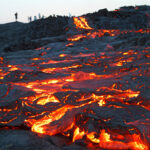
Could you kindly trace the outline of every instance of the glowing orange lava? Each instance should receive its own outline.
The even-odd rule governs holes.
[[[74,17],[73,19],[74,21],[74,25],[75,23],[77,30],[79,28],[80,29],[84,29],[89,30],[93,29],[88,25],[88,23],[84,17]]]
[[[148,112],[150,111],[149,100],[143,97],[148,93],[141,93],[146,89],[150,87],[146,85],[145,79],[148,79],[150,75],[150,71],[148,59],[150,58],[149,51],[150,47],[145,48],[142,50],[133,49],[119,50],[115,49],[112,45],[106,42],[106,49],[101,51],[95,50],[89,46],[79,47],[81,51],[74,49],[75,45],[76,45],[74,41],[78,41],[84,38],[93,38],[105,36],[116,36],[120,34],[125,34],[130,32],[139,33],[150,33],[150,30],[141,29],[136,31],[134,30],[129,30],[121,31],[117,29],[103,29],[97,30],[90,27],[87,21],[84,17],[74,17],[73,20],[77,30],[82,33],[68,38],[68,41],[73,41],[73,42],[66,44],[67,40],[63,45],[65,47],[62,53],[59,51],[53,52],[51,48],[46,48],[42,47],[34,50],[35,54],[28,58],[22,56],[20,61],[15,62],[14,59],[10,60],[0,57],[0,81],[2,89],[0,93],[0,101],[2,106],[0,106],[0,125],[5,126],[10,126],[14,123],[23,120],[21,123],[31,128],[32,131],[38,133],[51,136],[58,134],[61,134],[70,137],[70,141],[74,142],[82,140],[84,141],[86,146],[92,147],[92,149],[104,149],[117,150],[121,149],[142,150],[149,150],[150,129],[149,131],[150,123]],[[27,63],[22,65],[22,57],[26,59]],[[87,30],[86,33],[82,31]]]

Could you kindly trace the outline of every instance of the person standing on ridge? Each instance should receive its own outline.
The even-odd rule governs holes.
[[[39,12],[38,17],[39,15],[39,19],[41,19],[41,14]]]
[[[15,17],[16,23],[18,18],[18,13],[17,12],[13,15],[15,15]]]
[[[30,18],[30,24],[32,21],[32,17],[30,15],[29,20]]]
[[[33,22],[32,21],[32,17],[30,15],[28,18],[29,23]]]
[[[35,17],[34,15],[34,21],[38,20],[37,19],[36,15]]]

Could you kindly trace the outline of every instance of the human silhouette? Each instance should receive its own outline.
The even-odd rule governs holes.
[[[34,21],[38,20],[37,19],[36,15],[35,17],[34,15]]]
[[[30,18],[30,22],[32,22],[32,17],[30,16],[29,20]]]
[[[41,14],[39,12],[38,17],[39,15],[39,19],[41,19]]]
[[[18,17],[18,13],[17,12],[13,15],[15,15],[15,19],[17,22]]]
[[[30,16],[29,18],[28,16],[28,20],[31,24],[32,21],[32,17]]]

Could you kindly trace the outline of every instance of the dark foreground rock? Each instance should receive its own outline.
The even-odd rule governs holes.
[[[33,133],[29,132],[31,131],[15,130],[2,130],[4,131],[0,131],[0,150],[59,150],[61,149],[52,144],[47,141],[44,140]]]

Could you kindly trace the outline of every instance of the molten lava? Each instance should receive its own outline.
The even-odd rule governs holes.
[[[92,29],[88,24],[87,20],[83,17],[74,17],[73,20],[74,20],[74,24],[75,24],[77,29],[81,29],[90,30]]]
[[[22,59],[15,62],[13,57],[8,60],[9,56],[7,59],[0,57],[0,80],[2,92],[0,92],[0,126],[14,126],[14,124],[18,125],[18,122],[29,127],[34,132],[51,136],[53,135],[60,134],[69,136],[73,143],[82,140],[86,146],[92,149],[115,149],[149,150],[150,137],[149,100],[144,97],[144,90],[148,88],[148,87],[144,79],[148,79],[150,75],[149,62],[150,55],[149,54],[150,48],[148,47],[142,50],[137,48],[121,50],[117,50],[110,44],[106,43],[106,50],[102,51],[94,50],[94,48],[86,47],[81,47],[82,51],[78,52],[78,47],[74,49],[76,42],[69,43],[67,40],[68,44],[64,43],[65,47],[63,51],[54,51],[53,53],[51,48],[39,48],[33,51],[35,53],[30,57],[25,57],[26,63],[22,64]],[[126,31],[114,30],[112,29],[108,30],[104,29],[96,30],[89,26],[87,20],[83,17],[74,17],[73,20],[75,25],[78,30],[86,30],[87,32],[67,38],[70,41],[78,41],[84,38],[90,38],[101,37],[106,35],[111,36],[116,36],[120,34],[132,32],[137,33],[149,33],[150,30]]]

